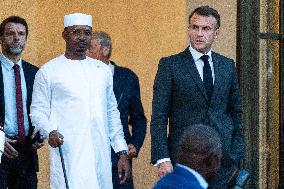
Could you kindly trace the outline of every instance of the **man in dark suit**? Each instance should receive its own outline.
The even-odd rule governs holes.
[[[4,151],[1,159],[0,172],[0,189],[36,189],[37,187],[38,158],[36,150],[43,146],[43,141],[40,139],[39,132],[33,129],[29,116],[29,111],[31,100],[34,78],[38,68],[21,59],[22,52],[25,46],[28,34],[28,26],[26,22],[23,18],[16,16],[12,16],[5,19],[0,26],[0,39],[2,50],[2,55],[0,55],[0,124],[1,132],[5,132],[5,138]]]
[[[110,61],[111,54],[112,50],[112,41],[110,37],[106,32],[100,31],[94,31],[90,49],[87,52],[87,56],[100,60],[105,63],[108,64],[113,74],[113,89],[117,100],[118,108],[120,112],[120,116],[126,141],[128,145],[128,155],[130,159],[136,158],[145,138],[147,121],[145,116],[140,96],[140,91],[139,82],[138,78],[134,72],[127,68],[117,66],[114,62]],[[113,183],[114,189],[134,189],[132,174],[130,178],[125,184],[121,185],[120,182],[120,177],[118,171],[117,165],[118,157],[112,149],[112,169]],[[131,166],[133,161],[130,161]],[[130,124],[131,128],[128,128]]]
[[[154,85],[154,91],[152,107],[151,132],[151,160],[153,164],[158,166],[158,175],[162,176],[172,171],[172,163],[176,163],[176,154],[177,146],[184,129],[190,125],[195,124],[203,124],[208,125],[216,129],[222,139],[223,153],[222,166],[217,180],[210,182],[211,188],[224,188],[229,185],[232,177],[238,168],[240,161],[244,156],[245,145],[242,130],[241,117],[242,113],[241,108],[239,85],[234,61],[233,60],[212,51],[211,47],[219,32],[220,26],[220,16],[216,10],[208,6],[202,6],[194,10],[189,16],[188,34],[190,39],[190,46],[182,52],[178,54],[163,58],[160,61]],[[167,134],[167,126],[169,122],[169,131]]]
[[[178,146],[177,157],[177,163],[172,173],[168,174],[162,178],[155,184],[154,189],[205,189],[209,186],[207,182],[212,179],[211,178],[215,176],[217,172],[220,167],[222,154],[221,141],[218,133],[211,127],[200,124],[196,124],[186,128],[181,138]]]

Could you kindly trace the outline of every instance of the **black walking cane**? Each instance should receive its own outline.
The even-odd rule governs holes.
[[[64,159],[62,151],[61,145],[59,146],[59,150],[62,166],[63,171],[66,187],[66,189],[69,189],[68,181],[65,167]]]

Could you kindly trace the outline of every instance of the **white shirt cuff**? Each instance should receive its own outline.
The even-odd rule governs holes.
[[[5,136],[5,135],[4,131],[1,131],[0,129],[0,164],[1,162],[1,158],[4,151]]]

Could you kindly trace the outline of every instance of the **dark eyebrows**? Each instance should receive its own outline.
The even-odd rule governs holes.
[[[189,27],[194,28],[192,29],[202,28],[202,30],[209,30],[213,29],[215,30],[218,28],[214,26],[213,27],[209,26],[199,26],[195,24],[189,24]]]
[[[6,34],[11,35],[17,33],[21,35],[26,35],[26,30],[22,31],[14,31],[10,30],[6,30],[5,29],[4,34],[8,35]]]

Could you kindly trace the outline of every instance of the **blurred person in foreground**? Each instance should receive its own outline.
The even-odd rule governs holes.
[[[193,125],[188,127],[184,132],[179,143],[177,153],[177,162],[175,167],[173,171],[163,177],[155,184],[154,189],[208,189],[208,181],[212,180],[216,176],[221,164],[222,151],[221,146],[221,141],[218,133],[214,129],[210,127],[205,125],[200,124],[198,125]]]

